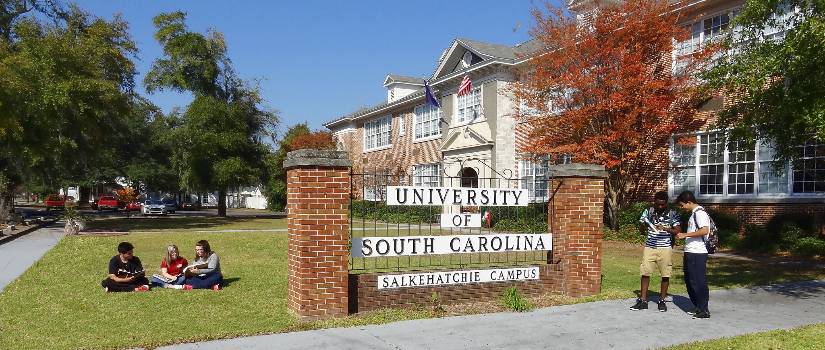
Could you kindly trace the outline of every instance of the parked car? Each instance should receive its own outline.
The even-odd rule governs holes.
[[[103,196],[98,199],[97,204],[97,210],[100,211],[106,209],[117,210],[121,207],[120,203],[116,197],[112,196]]]
[[[65,206],[65,199],[61,196],[56,194],[52,194],[47,196],[46,200],[44,202],[46,209],[46,210],[57,209],[63,209]]]
[[[128,211],[141,211],[142,209],[142,203],[137,201],[133,201],[128,203],[125,208]]]
[[[167,213],[166,207],[163,201],[155,199],[148,199],[143,204],[142,214],[147,215],[166,215]]]
[[[180,203],[179,208],[182,210],[197,210],[201,209],[201,206],[199,202],[182,202],[184,203]]]
[[[175,213],[175,210],[176,212],[178,206],[176,200],[171,198],[167,198],[162,200],[162,201],[165,206],[168,213]]]
[[[77,202],[73,196],[66,196],[64,200],[64,207],[67,208],[76,208],[77,206]]]

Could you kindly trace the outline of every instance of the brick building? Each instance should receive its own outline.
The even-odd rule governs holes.
[[[521,186],[530,189],[532,201],[541,201],[547,198],[546,180],[548,163],[567,161],[563,159],[535,162],[522,159],[517,147],[522,128],[513,117],[516,107],[506,91],[507,85],[515,80],[515,70],[541,47],[535,40],[512,46],[456,38],[436,61],[436,69],[427,79],[439,100],[442,108],[436,108],[426,103],[423,90],[424,79],[389,74],[384,81],[387,92],[387,102],[340,117],[325,124],[334,134],[340,149],[349,151],[355,171],[411,174],[414,185],[438,185],[429,176],[442,174],[465,178],[492,178],[504,175],[522,178]],[[770,165],[774,155],[768,140],[759,140],[751,147],[728,147],[722,140],[722,131],[706,130],[688,135],[674,135],[668,149],[663,149],[652,175],[640,182],[639,194],[649,194],[656,190],[667,190],[673,197],[684,190],[693,190],[701,203],[736,214],[742,223],[764,224],[778,213],[803,212],[819,218],[825,217],[825,144],[816,141],[800,146],[801,164],[786,164],[778,173]],[[722,34],[744,4],[743,0],[697,0],[693,1],[671,1],[674,9],[682,12],[683,25],[689,29],[691,37],[678,45],[674,53],[674,69],[678,68],[679,56],[696,50],[715,37]],[[596,14],[598,8],[614,1],[571,0],[567,3],[580,22]],[[724,104],[724,98],[715,98],[701,108],[700,113],[709,116]],[[472,93],[457,96],[458,85],[466,74],[473,80]],[[783,30],[769,30],[765,34],[767,38],[783,36]],[[366,191],[364,198],[376,198],[376,194]]]

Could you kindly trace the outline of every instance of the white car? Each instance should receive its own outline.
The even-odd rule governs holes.
[[[143,206],[142,213],[144,215],[166,215],[167,211],[166,207],[161,200],[154,200],[150,199],[145,201]]]

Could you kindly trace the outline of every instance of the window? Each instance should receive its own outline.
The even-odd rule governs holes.
[[[436,136],[441,134],[439,123],[441,116],[441,109],[430,104],[421,104],[414,108],[414,136],[415,140]]]
[[[469,122],[481,116],[482,115],[481,104],[481,88],[479,87],[474,89],[470,92],[460,96],[457,96],[457,110],[456,117],[458,123],[462,123]]]
[[[399,130],[398,135],[400,136],[404,136],[405,134],[405,118],[403,114],[400,114],[398,118],[399,122]]]
[[[521,189],[527,189],[528,193],[528,197],[531,202],[542,202],[548,200],[548,180],[547,176],[548,164],[548,160],[542,160],[535,162],[524,160],[520,161]]]
[[[436,187],[440,186],[440,163],[434,163],[432,164],[422,164],[413,166],[413,186]]]
[[[699,154],[699,194],[723,194],[724,166],[724,147],[722,135],[719,132],[710,134],[700,135]]]
[[[372,174],[364,174],[363,177],[364,181],[363,186],[363,191],[364,199],[368,201],[384,201],[386,198],[386,187],[389,185],[391,176],[385,171],[379,171]]]
[[[819,142],[811,140],[798,148],[798,158],[793,164],[793,193],[821,193],[825,192],[825,142]]]
[[[391,116],[388,115],[365,123],[364,126],[364,151],[381,147],[390,146],[391,144]]]
[[[712,132],[696,135],[674,137],[670,150],[671,161],[670,188],[672,194],[676,195],[688,189],[701,196],[818,196],[825,195],[825,142],[812,140],[798,147],[798,154],[793,162],[774,162],[775,151],[771,143],[763,140],[756,142],[730,141],[726,146],[723,132]]]
[[[689,54],[698,51],[704,45],[721,34],[727,29],[731,19],[736,14],[736,10],[731,11],[712,16],[704,19],[687,26],[690,35],[688,39],[678,44],[677,53],[679,56]]]

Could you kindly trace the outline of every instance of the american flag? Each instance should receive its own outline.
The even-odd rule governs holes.
[[[472,89],[472,83],[470,79],[469,75],[465,75],[461,83],[458,91],[458,95],[460,96],[470,92]]]

